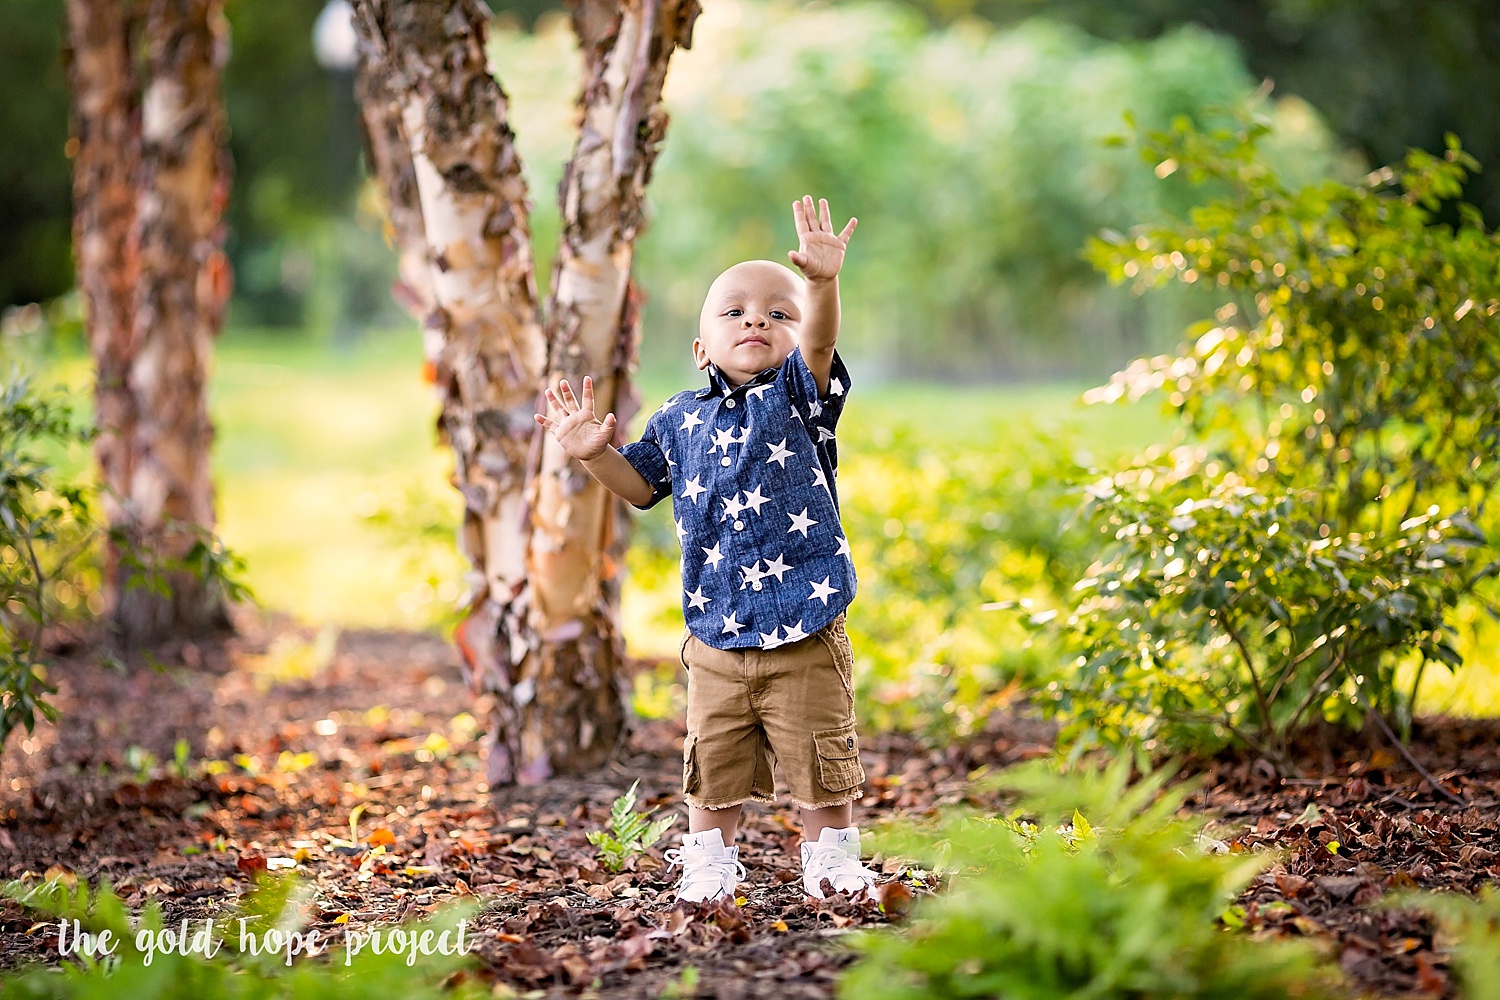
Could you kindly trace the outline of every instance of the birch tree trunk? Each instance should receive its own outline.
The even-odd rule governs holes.
[[[229,192],[229,169],[219,91],[220,70],[227,56],[228,30],[220,0],[149,0],[145,23],[146,71],[141,120],[141,177],[137,215],[140,263],[132,356],[127,378],[136,402],[132,464],[125,498],[125,523],[131,544],[157,560],[179,560],[213,530],[214,510],[208,458],[213,434],[207,411],[206,386],[213,339],[220,328],[229,291],[229,267],[221,248],[221,215]],[[215,588],[193,573],[176,570],[167,573],[167,595],[142,586],[119,593],[114,616],[120,638],[128,645],[153,644],[170,637],[199,635],[228,624],[226,610]]]
[[[139,273],[139,256],[134,234],[140,157],[137,83],[132,60],[134,5],[120,0],[67,0],[68,63],[72,104],[73,234],[76,273],[89,343],[95,366],[95,411],[99,432],[94,445],[106,523],[117,526],[126,520],[120,499],[128,494],[133,468],[136,408],[128,377],[133,348],[135,289]],[[115,546],[107,545],[103,589],[113,606],[122,585],[120,554]]]
[[[457,634],[471,686],[492,716],[509,714],[512,676],[501,661],[511,646],[498,638],[500,609],[527,592],[525,485],[537,430],[533,416],[548,356],[535,287],[526,188],[508,119],[507,97],[487,69],[484,40],[488,11],[476,0],[418,3],[395,0],[355,0],[355,22],[363,50],[364,94],[384,93],[400,115],[386,115],[381,107],[364,111],[372,132],[384,139],[399,131],[407,141],[420,214],[432,302],[422,324],[433,376],[440,398],[439,433],[455,454],[453,482],[465,500],[459,546],[471,564],[466,597],[467,615]],[[410,224],[413,216],[396,217],[407,205],[399,151],[388,149],[386,156],[371,156],[392,209],[392,228]]]
[[[570,7],[585,64],[581,91],[579,135],[560,188],[562,230],[548,313],[549,383],[566,376],[575,387],[585,375],[593,376],[598,412],[616,411],[620,438],[639,403],[628,375],[635,365],[639,332],[639,295],[631,278],[634,245],[642,223],[644,194],[668,122],[660,95],[672,52],[690,44],[697,0],[579,0]],[[618,688],[624,645],[617,627],[620,575],[630,519],[623,502],[601,486],[549,436],[544,436],[536,475],[532,479],[532,528],[528,556],[532,585],[527,611],[533,642],[515,673],[516,722],[499,732],[496,749],[513,755],[516,780],[535,783],[555,772],[574,773],[604,763],[622,735],[626,710]]]
[[[580,134],[561,192],[564,227],[549,321],[544,330],[537,304],[526,199],[503,92],[486,69],[483,44],[486,10],[475,0],[422,4],[385,0],[355,0],[356,24],[368,52],[366,73],[378,76],[399,107],[413,162],[436,305],[424,326],[440,339],[436,377],[443,400],[440,426],[456,457],[455,483],[466,499],[461,545],[473,566],[467,613],[456,634],[473,688],[487,699],[491,740],[487,773],[491,784],[536,783],[558,772],[576,773],[604,762],[623,733],[625,710],[618,679],[623,650],[615,619],[627,516],[618,503],[537,429],[532,418],[548,378],[594,376],[600,407],[616,409],[624,425],[635,405],[627,382],[638,338],[637,297],[629,276],[643,193],[667,122],[659,98],[670,54],[689,41],[697,0],[583,0],[573,12],[585,59]],[[389,201],[399,203],[399,171],[373,157]]]

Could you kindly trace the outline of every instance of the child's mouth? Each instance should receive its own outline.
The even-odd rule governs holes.
[[[745,338],[739,342],[741,346],[748,344],[757,344],[766,345],[768,342],[763,338],[757,335],[752,335]]]

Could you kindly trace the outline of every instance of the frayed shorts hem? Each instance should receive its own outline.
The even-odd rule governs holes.
[[[791,797],[793,803],[800,808],[807,809],[820,809],[836,807],[856,802],[862,798],[864,793],[860,790],[856,790],[841,797],[820,802],[807,802],[795,797]]]
[[[757,793],[752,793],[751,795],[720,803],[711,803],[691,794],[684,794],[684,800],[690,807],[712,811],[722,810],[739,806],[748,801],[771,805],[776,804],[775,796],[767,796]]]

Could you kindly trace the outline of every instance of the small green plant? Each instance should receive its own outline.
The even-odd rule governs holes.
[[[54,466],[43,457],[43,443],[50,441],[63,446],[85,443],[92,434],[75,426],[64,394],[58,388],[45,393],[34,390],[29,377],[15,370],[0,391],[0,747],[17,726],[33,732],[37,715],[54,722],[58,714],[45,697],[56,690],[46,681],[42,646],[45,631],[83,601],[74,575],[79,558],[89,547],[92,535],[91,515],[83,487],[61,481]]]
[[[839,995],[848,1000],[935,1000],[965,997],[1003,997],[1007,1000],[1126,1000],[1130,998],[1317,998],[1337,995],[1330,974],[1319,970],[1316,952],[1304,942],[1261,942],[1232,931],[1231,901],[1271,858],[1206,855],[1195,843],[1196,828],[1176,815],[1190,787],[1165,788],[1166,775],[1159,770],[1130,785],[1130,761],[1123,758],[1106,770],[1065,773],[1043,760],[1001,772],[993,782],[1019,794],[1018,814],[1033,817],[1026,824],[961,813],[947,813],[936,826],[900,827],[877,835],[882,852],[929,859],[953,875],[949,892],[920,901],[906,930],[863,933],[855,939],[861,957],[840,982]]]
[[[587,840],[598,849],[600,860],[610,872],[621,872],[630,860],[657,842],[666,830],[672,826],[677,817],[670,816],[652,821],[649,816],[656,810],[640,813],[635,812],[637,780],[627,792],[613,802],[607,830],[588,831]]]
[[[667,983],[660,994],[660,1000],[686,1000],[695,996],[699,979],[699,972],[695,966],[689,965],[683,968],[678,978]]]

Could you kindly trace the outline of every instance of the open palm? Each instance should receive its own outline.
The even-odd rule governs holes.
[[[584,461],[596,458],[606,450],[613,438],[616,424],[616,417],[611,411],[600,421],[595,417],[592,377],[585,376],[582,383],[581,398],[576,398],[566,379],[560,380],[557,391],[550,387],[544,391],[548,405],[548,415],[536,414],[536,420],[552,433],[565,452],[577,459]]]
[[[789,257],[808,280],[828,280],[837,276],[841,268],[848,242],[857,224],[857,219],[851,218],[841,233],[834,233],[827,199],[820,199],[815,209],[811,196],[805,196],[793,204],[794,219],[799,240],[799,249],[789,253]]]

